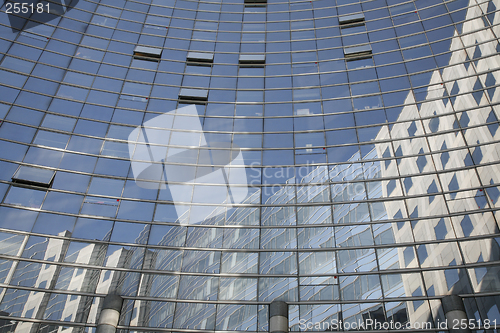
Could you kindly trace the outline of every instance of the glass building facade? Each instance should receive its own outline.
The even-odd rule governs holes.
[[[43,1],[31,7],[1,0],[0,19],[0,332],[95,332],[105,295],[118,293],[124,300],[118,325],[118,332],[146,332],[269,331],[269,305],[274,299],[288,302],[289,331],[338,330],[328,323],[343,321],[343,330],[358,330],[357,323],[375,320],[442,332],[439,322],[445,321],[441,297],[459,294],[475,327],[490,329],[500,322],[500,120],[500,0],[144,0],[89,0]]]

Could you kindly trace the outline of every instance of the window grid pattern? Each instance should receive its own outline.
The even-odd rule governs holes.
[[[302,324],[341,320],[348,324],[369,318],[383,322],[431,323],[431,331],[443,319],[439,298],[450,293],[463,295],[468,318],[500,320],[500,223],[499,132],[500,102],[500,17],[498,0],[412,1],[378,0],[361,1],[337,0],[244,2],[171,0],[73,0],[62,16],[35,13],[29,17],[5,13],[7,1],[0,6],[0,251],[0,309],[4,331],[94,331],[104,294],[117,293],[125,298],[119,325],[120,332],[202,330],[263,332],[268,330],[268,304],[275,299],[288,301],[290,331],[326,330]],[[240,149],[246,165],[248,196],[238,205],[212,202],[209,194],[218,185],[192,182],[192,189],[175,203],[168,188],[146,189],[136,184],[130,160],[147,162],[138,150],[129,150],[129,134],[137,127],[158,116],[194,103],[207,141],[228,143],[225,149]],[[173,151],[200,143],[183,141],[182,131],[164,135],[164,145]],[[19,168],[53,176],[44,184],[16,179]],[[195,174],[210,166],[194,160],[181,164]],[[198,211],[212,212],[202,222],[193,221]],[[254,56],[260,63],[241,63],[240,55]],[[155,50],[154,56],[133,56],[136,50]],[[192,89],[192,101],[180,89]],[[188,57],[198,53],[210,61]],[[355,17],[354,22],[343,23],[343,17]],[[229,166],[229,174],[242,166]]]

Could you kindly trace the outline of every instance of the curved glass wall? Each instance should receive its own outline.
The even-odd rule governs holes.
[[[239,1],[139,0],[65,0],[20,7],[9,1],[0,1],[0,322],[2,332],[94,332],[105,295],[116,293],[125,298],[117,330],[121,332],[268,331],[270,301],[281,300],[288,302],[290,331],[338,330],[330,324],[342,321],[341,330],[360,329],[359,322],[397,323],[394,327],[443,331],[439,324],[445,320],[440,298],[453,294],[462,296],[468,317],[485,328],[500,322],[500,236],[499,232],[500,182],[500,111],[499,0],[408,1],[390,0]]]

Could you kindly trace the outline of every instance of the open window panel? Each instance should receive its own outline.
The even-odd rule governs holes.
[[[242,65],[249,65],[253,66],[262,67],[265,63],[265,54],[240,54],[239,57],[239,64]]]
[[[198,64],[204,66],[210,66],[213,62],[214,58],[214,54],[213,53],[201,52],[194,52],[190,51],[187,55],[187,60],[189,64],[193,64],[196,65]]]
[[[362,13],[358,13],[358,14],[347,15],[341,16],[337,19],[339,19],[339,23],[341,27],[345,27],[347,26],[364,24],[365,17]]]
[[[207,101],[202,100],[188,99],[183,98],[179,98],[178,101],[179,105],[186,105],[186,106],[191,105],[207,105]],[[179,106],[180,109],[181,106]]]
[[[152,61],[159,61],[161,57],[162,51],[162,49],[158,48],[149,47],[141,46],[137,46],[134,50],[134,58],[137,59]]]
[[[362,46],[348,47],[344,48],[344,57],[345,57],[347,61],[364,58],[368,58],[371,57],[372,53],[372,49],[370,45],[360,45]]]
[[[193,102],[193,101],[204,102],[208,100],[208,90],[206,89],[197,89],[185,88],[181,88],[181,89],[178,96],[179,100]]]
[[[252,6],[265,6],[267,4],[267,0],[244,0],[245,7]]]
[[[265,3],[245,3],[245,8],[266,8],[267,6],[267,2],[263,2]]]
[[[15,183],[35,186],[47,188],[50,188],[52,184],[54,178],[55,172],[54,170],[44,169],[36,167],[26,166],[20,166],[14,174],[11,180]]]

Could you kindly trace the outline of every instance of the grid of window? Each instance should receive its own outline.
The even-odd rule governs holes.
[[[64,6],[44,0],[54,10],[30,15],[6,13],[9,1],[0,1],[0,326],[4,332],[94,332],[105,295],[116,292],[125,298],[119,324],[120,332],[153,331],[268,331],[270,301],[288,301],[290,331],[328,330],[311,324],[339,320],[351,324],[368,319],[406,323],[430,323],[430,330],[438,330],[437,321],[444,321],[440,298],[453,293],[462,295],[469,319],[500,321],[500,128],[500,43],[500,0],[315,0],[311,1],[255,0],[71,0]],[[155,182],[135,174],[134,165],[151,163],[150,140],[158,146],[175,177]],[[243,170],[247,180],[226,186],[210,180],[198,181],[215,169],[232,179]],[[214,163],[202,150],[210,143],[218,143],[217,151],[231,162],[240,152],[243,163]],[[231,200],[241,191],[247,194],[238,203]],[[191,154],[181,155],[184,149],[201,146]],[[222,203],[217,194],[231,192]],[[171,125],[161,127],[159,117]]]

